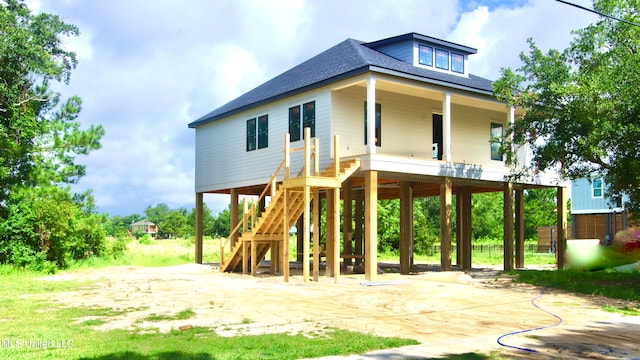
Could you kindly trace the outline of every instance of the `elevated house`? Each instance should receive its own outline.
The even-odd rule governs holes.
[[[599,177],[595,177],[591,179],[583,178],[573,180],[571,184],[572,195],[571,200],[571,209],[572,227],[568,237],[576,239],[599,239],[601,243],[608,245],[618,231],[627,229],[628,212],[625,208],[624,203],[626,198],[624,197],[619,201],[615,201],[608,196],[607,184]]]
[[[542,174],[525,182],[514,183],[507,179],[511,169],[504,164],[500,149],[505,127],[524,112],[494,100],[491,81],[470,73],[469,59],[477,49],[415,33],[410,33],[372,42],[348,39],[296,66],[189,124],[196,131],[196,213],[201,214],[204,193],[229,194],[233,233],[222,254],[220,270],[254,273],[257,265],[271,249],[271,269],[289,279],[288,230],[296,223],[303,240],[297,244],[305,281],[310,277],[310,262],[316,278],[320,252],[326,252],[327,274],[339,278],[340,261],[363,263],[366,279],[375,279],[377,272],[377,199],[400,199],[400,273],[409,274],[412,265],[413,198],[439,195],[441,206],[441,269],[450,271],[454,259],[463,270],[471,267],[471,199],[474,192],[501,191],[504,195],[504,268],[522,267],[524,246],[523,190],[546,186],[558,188],[558,204],[566,204],[566,189],[550,175]],[[308,228],[317,221],[319,198],[326,198],[326,249],[319,249],[315,231],[311,242]],[[237,222],[239,195],[257,195],[256,205],[245,207],[243,221]],[[202,216],[196,215],[196,261],[202,262]],[[566,206],[557,208],[559,220],[566,218]],[[452,256],[452,241],[455,230],[458,252]],[[561,267],[564,248],[559,250]],[[455,215],[457,228],[451,229]],[[457,211],[452,213],[454,197]],[[340,214],[340,200],[345,204]],[[340,230],[340,216],[345,226]]]
[[[144,234],[148,234],[154,237],[157,233],[157,225],[154,223],[145,219],[135,222],[130,225],[130,229],[133,234],[140,233]]]

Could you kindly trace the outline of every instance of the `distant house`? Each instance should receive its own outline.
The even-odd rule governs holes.
[[[157,225],[154,223],[150,221],[146,220],[142,220],[135,222],[130,225],[131,232],[134,234],[137,233],[149,234],[153,236],[158,233],[157,232]]]
[[[600,239],[602,244],[608,244],[614,237],[617,232],[627,228],[628,212],[624,206],[626,196],[618,202],[613,201],[607,194],[607,185],[601,178],[583,178],[572,181],[572,196],[571,200],[572,228],[568,235],[569,238],[582,239]]]

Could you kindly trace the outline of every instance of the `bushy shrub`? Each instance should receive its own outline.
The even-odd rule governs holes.
[[[147,245],[148,245],[152,243],[152,238],[149,234],[145,234],[137,239],[140,244]]]
[[[12,193],[7,203],[8,215],[5,219],[0,219],[0,263],[30,268],[34,270],[50,272],[52,267],[65,268],[69,259],[80,259],[95,255],[100,255],[104,248],[104,229],[102,225],[104,217],[84,212],[71,196],[66,188],[51,187],[27,188]]]
[[[127,249],[127,244],[128,240],[124,237],[112,237],[107,239],[105,243],[105,251],[103,255],[105,257],[112,257],[113,259],[117,259],[123,256]]]

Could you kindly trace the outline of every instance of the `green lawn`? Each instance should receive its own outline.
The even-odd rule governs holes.
[[[215,328],[194,327],[183,331],[175,330],[167,333],[120,330],[98,331],[90,328],[103,320],[78,320],[88,316],[114,316],[123,311],[106,308],[63,307],[59,304],[44,300],[39,300],[30,295],[69,291],[100,285],[80,282],[38,280],[38,275],[15,271],[7,267],[0,267],[0,305],[0,359],[243,359],[293,359],[365,352],[371,350],[417,344],[414,340],[395,338],[385,338],[335,329],[322,329],[314,336],[278,334],[255,336],[225,337],[217,336]],[[197,315],[188,309],[174,315],[178,317],[191,317]]]

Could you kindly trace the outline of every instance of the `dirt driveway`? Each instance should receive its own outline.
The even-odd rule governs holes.
[[[540,288],[513,283],[508,276],[498,276],[496,270],[478,269],[466,274],[459,272],[446,273],[432,272],[409,276],[390,274],[379,275],[380,283],[364,285],[363,275],[343,275],[337,285],[329,277],[305,284],[300,276],[292,276],[288,285],[279,277],[263,276],[253,277],[234,274],[222,274],[208,265],[189,264],[162,268],[115,267],[54,275],[45,279],[98,280],[100,285],[78,291],[54,294],[52,299],[68,306],[88,306],[127,310],[125,314],[110,317],[95,329],[131,328],[158,328],[162,331],[183,327],[198,326],[213,328],[221,336],[269,333],[317,333],[330,326],[385,336],[393,336],[417,339],[421,345],[348,357],[352,359],[384,359],[427,358],[478,351],[487,354],[495,350],[506,350],[515,358],[545,358],[640,359],[640,317],[618,315],[603,311],[602,305],[612,301],[600,298],[577,296],[549,289],[535,302],[539,307],[558,316],[563,323],[547,329],[505,337],[503,343],[539,351],[535,353],[508,349],[496,343],[501,335],[520,330],[549,326],[560,322],[557,318],[534,306],[531,301],[542,293]],[[152,314],[173,315],[188,308],[196,315],[184,320],[144,321]]]

